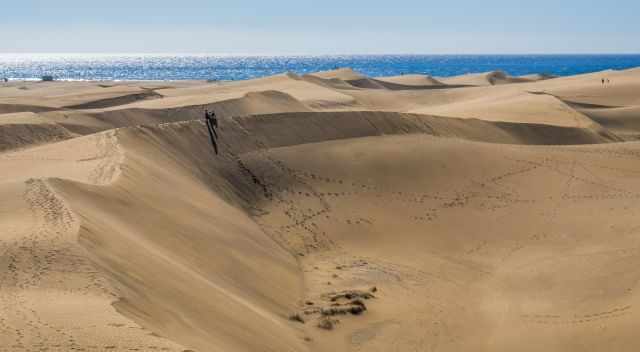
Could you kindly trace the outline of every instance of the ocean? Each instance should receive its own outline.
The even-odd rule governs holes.
[[[357,71],[372,77],[419,73],[443,77],[470,73],[491,71],[500,69],[512,75],[522,75],[536,73],[544,73],[562,76],[594,72],[610,69],[620,70],[640,66],[640,54],[618,55],[376,55],[312,56],[253,56],[207,55],[111,54],[0,54],[0,77],[12,80],[37,80],[47,74],[58,80],[239,80],[266,76],[287,72],[302,74],[349,66]]]

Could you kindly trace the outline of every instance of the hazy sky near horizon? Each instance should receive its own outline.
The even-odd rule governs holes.
[[[9,53],[39,52],[216,53],[241,54],[371,54],[394,53],[436,54],[447,53],[640,53],[640,1],[550,0],[524,1],[493,0],[477,1],[468,0],[448,1],[408,0],[381,1],[371,0],[274,0],[270,1],[244,0],[209,1],[203,0],[106,0],[101,1],[73,0],[6,0],[0,25],[0,52]]]

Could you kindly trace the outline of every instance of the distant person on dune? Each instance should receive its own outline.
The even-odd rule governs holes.
[[[217,119],[214,112],[211,112],[211,113],[207,110],[205,110],[205,118],[212,145],[214,149],[216,156],[218,153],[218,148],[216,140],[218,137],[217,133],[215,129],[218,126]]]

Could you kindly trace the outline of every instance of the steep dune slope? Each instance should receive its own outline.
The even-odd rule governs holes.
[[[23,113],[0,114],[0,152],[18,148],[40,144],[49,143],[72,138],[76,136],[64,127],[51,122],[36,113],[30,112],[21,112]]]
[[[107,184],[117,177],[121,155],[112,131],[101,135],[90,136],[48,146],[32,148],[26,151],[0,154],[0,167],[3,171],[0,177],[0,222],[3,231],[0,240],[1,263],[0,284],[0,351],[33,351],[40,350],[59,351],[150,350],[183,351],[183,347],[155,335],[122,316],[111,305],[118,297],[117,291],[94,266],[90,256],[78,242],[78,229],[82,221],[63,198],[54,190],[52,177],[95,184]]]
[[[630,107],[610,108],[582,108],[578,109],[580,112],[589,117],[617,135],[630,140],[636,140],[640,139],[640,106],[628,106]]]
[[[6,228],[11,236],[3,236],[2,243],[10,270],[6,282],[20,292],[2,290],[3,323],[17,328],[0,334],[1,344],[30,351],[40,346],[57,350],[150,349],[184,350],[174,343],[149,335],[136,324],[120,317],[113,308],[156,332],[203,350],[297,350],[300,343],[285,318],[300,294],[299,274],[295,260],[271,241],[239,207],[246,203],[233,194],[232,187],[216,173],[216,168],[203,124],[196,122],[189,133],[147,134],[143,129],[97,134],[49,146],[44,150],[37,148],[3,155],[0,165],[11,172],[1,175],[7,218],[15,227]],[[72,331],[74,325],[61,324],[66,315],[83,315],[82,309],[92,314],[76,321],[82,331]],[[61,308],[62,317],[43,304],[61,295],[65,297]],[[35,326],[21,319],[34,315],[38,320]],[[43,227],[34,235],[30,231],[34,225]],[[23,194],[28,197],[26,206],[16,206],[22,202]],[[20,209],[33,206],[34,215]],[[231,179],[243,179],[242,175],[227,175]],[[171,137],[185,136],[178,142]],[[159,145],[165,137],[166,146]]]
[[[194,126],[177,127],[177,131],[153,132],[140,129],[120,132],[125,154],[122,176],[109,187],[98,187],[64,181],[53,183],[83,220],[80,229],[81,243],[91,252],[96,264],[114,284],[120,295],[115,309],[158,332],[203,351],[252,350],[279,351],[300,350],[300,340],[288,325],[287,314],[300,295],[300,274],[295,260],[270,240],[244,212],[237,208],[242,202],[233,195],[233,188],[215,172],[222,168],[211,154],[203,126],[197,123],[198,130],[194,132]],[[185,133],[192,138],[175,139]],[[228,197],[226,202],[213,189]]]

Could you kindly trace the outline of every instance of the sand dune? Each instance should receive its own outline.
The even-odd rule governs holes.
[[[72,138],[79,135],[85,135],[116,128],[141,125],[193,120],[202,118],[205,109],[215,110],[220,117],[283,112],[300,112],[311,111],[308,107],[285,93],[277,91],[261,91],[246,93],[243,97],[219,101],[209,104],[190,106],[181,106],[162,109],[143,109],[139,108],[72,110],[48,111],[37,115],[31,112],[8,114],[0,114],[0,133],[7,135],[2,141],[0,150],[5,150]],[[43,129],[40,125],[46,125]]]
[[[518,83],[529,83],[557,78],[557,76],[546,74],[534,74],[519,76],[512,76],[503,71],[497,70],[499,71],[494,71],[482,73],[476,73],[450,77],[439,78],[439,81],[449,85],[478,86],[483,86],[498,85]]]
[[[8,104],[4,104],[0,103],[0,114],[4,114],[24,112],[36,112],[53,111],[57,110],[55,108],[51,108],[35,105]]]
[[[0,116],[0,328],[0,351],[532,351],[637,350],[639,236],[640,142],[623,142],[640,136],[637,94],[640,78],[637,69],[549,79],[479,75],[442,84],[426,76],[369,78],[346,68],[304,76],[289,74],[241,82],[81,83],[22,83],[0,89],[0,103],[7,107]],[[204,109],[214,110],[220,118],[220,155],[214,154],[202,117]],[[603,74],[613,82],[602,87]]]
[[[622,138],[634,140],[640,139],[640,106],[627,106],[629,107],[611,108],[578,108],[579,111],[590,118],[613,132]]]
[[[119,105],[129,100],[143,99],[149,96],[154,96],[153,91],[134,85],[101,85],[96,83],[84,82],[72,82],[62,85],[58,83],[38,82],[32,82],[18,87],[4,88],[0,88],[0,102],[10,104],[34,105],[57,108],[67,107],[74,108],[80,108],[93,105],[100,107],[115,105]]]
[[[412,75],[405,75],[397,76],[381,77],[377,78],[378,80],[402,85],[407,86],[427,87],[428,86],[440,86],[444,84],[431,76],[424,75],[414,74]]]
[[[354,102],[352,98],[338,91],[319,85],[311,83],[297,75],[290,73],[270,77],[244,81],[221,83],[185,88],[156,90],[160,94],[168,98],[157,101],[146,102],[125,106],[126,108],[135,107],[156,109],[170,107],[199,105],[232,99],[240,98],[250,92],[276,90],[289,95],[305,104],[318,107],[339,105],[348,105]]]
[[[371,78],[363,75],[348,68],[343,68],[334,70],[315,73],[306,76],[313,78],[324,80],[333,88],[344,89],[350,87],[369,89],[407,90],[417,89],[438,88],[443,88],[444,84],[431,77],[422,75],[409,75],[390,77]]]
[[[606,217],[622,227],[634,212],[622,210],[627,199],[635,199],[633,176],[615,171],[629,161],[624,152],[614,149],[517,148],[414,136],[361,139],[291,147],[268,152],[269,159],[282,162],[288,172],[279,176],[259,154],[251,159],[250,168],[267,170],[258,176],[273,180],[280,196],[265,205],[269,215],[260,221],[280,223],[288,203],[300,204],[289,223],[305,223],[273,231],[284,238],[311,238],[296,247],[313,253],[307,261],[309,296],[315,304],[323,304],[323,294],[336,290],[378,287],[377,299],[367,303],[366,316],[341,319],[340,333],[328,334],[310,328],[318,350],[386,350],[392,345],[400,349],[482,350],[581,350],[583,344],[633,351],[635,338],[630,328],[637,317],[633,314],[635,278],[624,279],[604,272],[634,265],[635,256],[627,251],[631,244],[626,242],[633,231],[612,233],[602,221],[586,214],[607,204],[613,206]],[[326,251],[316,253],[311,234],[320,233]],[[603,180],[597,182],[590,173],[593,166],[608,168],[611,173],[597,173]],[[589,331],[600,330],[605,323],[608,339]],[[412,173],[406,174],[406,165],[411,165]]]
[[[475,86],[484,86],[529,82],[531,79],[510,76],[506,73],[502,71],[492,71],[490,72],[475,74],[469,74],[458,76],[442,78],[438,79],[445,84]]]
[[[318,77],[326,79],[337,79],[345,81],[357,80],[362,79],[367,77],[357,72],[350,68],[340,68],[333,70],[314,73],[311,75]]]
[[[518,78],[525,79],[531,81],[538,81],[551,79],[560,77],[555,75],[542,73],[539,73],[535,74],[531,74],[527,75],[517,76]]]
[[[0,151],[12,150],[18,148],[68,139],[77,136],[63,127],[49,121],[43,117],[33,112],[21,112],[23,113],[0,114]]]
[[[552,125],[586,127],[595,122],[569,106],[562,101],[550,95],[540,95],[516,91],[505,91],[498,94],[480,94],[469,99],[464,99],[446,104],[413,109],[412,112],[436,114],[440,115],[484,119],[484,120],[518,122],[540,123]]]

